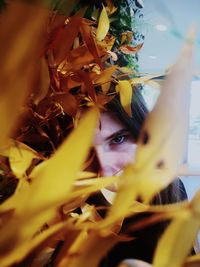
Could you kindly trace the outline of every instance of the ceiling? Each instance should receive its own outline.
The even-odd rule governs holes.
[[[195,23],[197,30],[196,50],[195,57],[196,71],[200,72],[200,0],[143,0],[144,6],[143,10],[144,20],[140,27],[145,36],[144,46],[139,54],[139,63],[141,72],[154,73],[164,73],[166,68],[173,64],[179,52],[185,37],[191,25]]]

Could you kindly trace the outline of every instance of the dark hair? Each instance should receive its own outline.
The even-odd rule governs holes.
[[[114,115],[129,129],[135,140],[137,140],[139,136],[140,131],[147,115],[148,114],[148,110],[144,99],[142,95],[142,87],[140,86],[136,86],[138,87],[133,88],[133,93],[132,97],[131,106],[132,116],[130,117],[127,113],[122,106],[120,102],[119,95],[115,95],[117,96],[111,100],[106,106],[107,111],[111,112]]]

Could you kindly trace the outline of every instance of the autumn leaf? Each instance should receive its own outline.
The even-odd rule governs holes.
[[[37,66],[37,62],[44,44],[44,24],[47,19],[48,11],[44,9],[27,4],[14,1],[12,1],[1,15],[1,19],[0,34],[0,40],[6,40],[6,42],[0,42],[0,56],[2,65],[0,79],[0,106],[1,122],[0,145],[4,143],[6,137],[10,135],[16,124],[20,108],[22,107],[30,91],[36,72]],[[37,20],[35,20],[35,14],[37,14]],[[31,24],[31,30],[29,29]],[[20,87],[20,93],[18,92]]]
[[[132,87],[129,81],[125,80],[121,80],[116,87],[116,91],[119,92],[120,100],[121,103],[123,107],[130,117],[132,114],[131,106],[132,96]]]
[[[81,25],[81,29],[80,30],[84,41],[88,48],[90,52],[93,56],[95,61],[99,66],[102,70],[103,68],[103,64],[102,64],[100,56],[101,56],[102,52],[100,49],[100,47],[98,47],[95,38],[93,36],[92,32],[92,28],[83,20]],[[104,53],[105,55],[105,52]]]
[[[166,79],[154,108],[147,118],[144,124],[139,138],[138,149],[136,155],[136,162],[134,168],[140,184],[141,195],[144,199],[149,200],[155,194],[169,184],[176,176],[180,163],[183,159],[183,155],[185,148],[188,126],[190,85],[192,77],[193,65],[192,66],[193,45],[191,41],[186,41],[183,50],[171,72]],[[175,146],[177,150],[173,150]]]
[[[93,267],[97,267],[99,263],[102,258],[111,247],[120,240],[120,239],[121,238],[114,234],[102,234],[98,232],[100,231],[93,231],[95,230],[89,232],[91,233],[88,236],[87,232],[82,231],[75,242],[73,244],[67,251],[65,250],[62,251],[63,256],[62,259],[58,265],[58,267],[63,267],[67,266],[74,267],[79,266],[86,267],[90,266]],[[92,255],[91,256],[91,251],[93,251]],[[95,250],[93,249],[95,246]]]
[[[96,95],[96,92],[94,86],[94,85],[90,77],[89,73],[88,73],[84,71],[80,70],[77,72],[80,76],[80,77],[82,80],[89,95],[91,99],[92,99],[95,103],[97,99]]]
[[[169,266],[174,267],[179,267],[183,266],[185,259],[190,252],[194,243],[196,237],[200,227],[200,212],[199,207],[200,195],[200,191],[198,191],[187,209],[183,209],[178,213],[170,224],[161,238],[158,243],[153,262],[153,266],[158,267],[165,267]],[[183,241],[178,242],[180,235],[182,240]]]
[[[77,129],[73,132],[61,146],[49,160],[44,162],[34,169],[30,176],[33,179],[31,192],[37,192],[37,194],[32,193],[33,196],[30,203],[29,204],[29,208],[32,204],[35,208],[41,206],[41,203],[46,204],[66,197],[73,185],[73,182],[76,177],[77,172],[79,171],[87,155],[87,153],[91,143],[94,130],[98,113],[94,110],[91,110],[89,113],[79,125]],[[87,133],[84,134],[84,138],[80,138],[85,129],[87,129]],[[48,192],[44,195],[43,193],[45,189],[43,188],[48,188]],[[61,178],[60,182],[57,181]],[[76,157],[78,153],[79,157]]]
[[[112,15],[115,11],[116,13],[117,7],[115,7],[112,0],[106,0],[106,5],[107,3],[106,10],[107,11],[109,15]]]
[[[55,101],[60,104],[64,112],[73,117],[75,116],[78,107],[78,103],[77,101],[73,95],[69,93],[58,93],[51,96],[51,98]]]
[[[197,254],[189,257],[188,257],[184,263],[183,267],[199,267],[200,261],[200,253]]]
[[[85,119],[76,130],[70,136],[49,160],[47,160],[35,167],[30,175],[32,181],[31,185],[19,194],[14,195],[4,203],[1,207],[1,211],[2,211],[14,208],[19,212],[23,212],[24,208],[26,211],[26,198],[28,198],[30,194],[32,195],[31,202],[29,200],[29,208],[32,204],[32,211],[35,209],[41,208],[41,202],[45,206],[55,201],[59,201],[67,196],[68,192],[72,189],[73,185],[74,179],[77,179],[77,172],[81,169],[83,158],[87,156],[87,150],[91,141],[93,130],[94,132],[94,127],[98,113],[94,110],[92,110]],[[86,127],[88,130],[87,134],[84,139],[79,138],[80,134]],[[81,150],[81,153],[77,152],[80,156],[80,158],[76,158],[76,149]],[[44,190],[46,193],[46,188],[49,188],[47,194],[43,194]],[[62,182],[58,182],[58,178],[62,180]],[[75,161],[72,156],[72,154],[76,159]],[[70,153],[71,157],[67,157]],[[67,169],[67,165],[70,166]],[[64,183],[67,186],[63,186]],[[77,144],[77,139],[79,141]],[[57,178],[55,181],[55,176]],[[54,189],[57,187],[57,190]]]
[[[117,66],[111,66],[100,72],[100,74],[92,75],[91,74],[93,82],[95,82],[95,84],[102,84],[102,85],[106,83],[108,83],[113,80],[112,76],[116,70],[117,68]],[[108,92],[103,92],[106,93]]]
[[[109,30],[110,22],[109,24],[109,19],[107,13],[107,12],[104,6],[103,6],[99,19],[98,25],[96,33],[96,37],[97,41],[100,41],[104,39],[107,34]]]
[[[39,65],[37,69],[38,73],[38,77],[36,79],[36,84],[34,84],[34,88],[38,89],[33,91],[33,97],[34,101],[33,101],[36,105],[43,99],[47,96],[50,84],[50,75],[48,65],[46,59],[43,57],[42,57],[39,62]]]
[[[156,74],[154,75],[147,75],[131,79],[131,84],[135,85],[140,84],[144,85],[148,85],[153,88],[158,89],[160,89],[163,82],[163,80],[161,79],[157,79],[155,78],[160,78],[161,76],[160,74]]]
[[[132,40],[133,36],[133,32],[129,31],[125,31],[127,32],[123,32],[121,35],[121,44],[125,43],[126,42],[130,43]]]
[[[104,39],[100,41],[97,41],[98,45],[108,52],[108,51],[112,50],[112,48],[116,40],[116,38],[110,34],[108,33]]]
[[[88,65],[89,63],[93,62],[94,58],[93,56],[88,49],[86,45],[84,45],[77,47],[78,48],[71,50],[68,54],[67,59],[68,60],[63,62],[59,65],[58,70],[59,71],[63,74],[67,73],[68,71],[70,74],[71,69],[73,69],[73,71],[80,70],[84,65]],[[62,63],[62,67],[61,65]]]
[[[10,166],[13,173],[18,178],[20,178],[24,176],[26,171],[34,158],[42,158],[38,153],[26,145],[22,143],[15,141],[16,142],[13,141],[11,145],[6,149],[7,151],[6,153],[9,159]]]
[[[80,169],[87,155],[92,139],[93,133],[95,126],[98,112],[92,109],[79,124],[78,128],[74,131],[52,157],[34,168],[30,176],[33,179],[31,183],[20,190],[1,206],[1,212],[5,212],[6,210],[15,209],[14,217],[3,227],[1,227],[1,232],[0,251],[3,251],[5,246],[7,249],[7,253],[4,258],[1,258],[1,262],[9,260],[11,264],[13,259],[21,258],[20,254],[15,254],[15,248],[18,247],[25,242],[29,241],[42,225],[53,217],[56,211],[56,206],[65,202],[68,198],[68,194],[72,190],[74,181],[77,177],[77,173]],[[85,134],[85,138],[79,138],[86,128],[87,128],[87,134]],[[9,247],[7,240],[12,240],[12,246]],[[7,227],[11,227],[12,231],[6,231]]]
[[[77,173],[77,179],[83,179],[95,177],[97,176],[97,174],[93,172],[85,171],[81,171]]]
[[[42,252],[42,250],[46,247],[47,247],[48,242],[50,245],[51,241],[55,240],[58,233],[62,233],[64,235],[65,233],[70,231],[73,232],[72,227],[73,229],[73,219],[67,221],[61,222],[44,231],[38,235],[31,239],[28,239],[24,240],[11,250],[11,252],[7,257],[5,253],[3,257],[1,254],[1,267],[5,267],[9,266],[14,263],[18,263],[24,258],[31,252],[37,254],[36,252]],[[18,227],[22,228],[25,221],[25,220],[20,224],[19,223]],[[14,227],[15,232],[17,233],[17,227]],[[12,239],[9,240],[12,240],[14,245],[16,240]],[[6,249],[7,243],[8,242],[4,242],[5,247]],[[13,247],[11,246],[10,246],[10,250]],[[14,237],[13,235],[12,238]],[[1,249],[2,251],[2,246]]]
[[[97,178],[87,179],[76,181],[74,185],[75,186],[74,190],[76,191],[72,192],[72,196],[74,194],[78,196],[79,193],[80,195],[82,194],[77,191],[81,190],[85,194],[91,193],[99,190],[103,188],[107,187],[117,181],[117,180],[114,176],[112,177],[105,177]],[[83,189],[85,190],[82,190]]]
[[[102,84],[101,87],[104,94],[107,94],[110,89],[111,83],[112,82],[109,82]]]
[[[192,60],[193,46],[191,41],[185,44],[183,51],[173,69],[171,73],[168,77],[163,88],[162,88],[160,96],[152,112],[151,111],[143,125],[141,133],[139,137],[138,148],[136,154],[136,160],[134,165],[128,165],[125,169],[123,174],[119,182],[118,192],[108,215],[107,222],[109,224],[125,215],[132,205],[133,201],[140,197],[146,202],[150,201],[154,195],[167,186],[175,177],[179,167],[179,163],[182,159],[185,148],[186,135],[188,127],[187,123],[187,119],[189,112],[189,104],[190,84],[192,76]],[[177,150],[173,150],[175,146]],[[123,202],[123,206],[119,204]]]
[[[57,65],[61,63],[66,57],[68,53],[72,47],[74,41],[80,29],[81,21],[85,11],[85,9],[82,9],[72,17],[68,18],[64,26],[61,26],[58,30],[57,28],[57,32],[54,36],[54,40],[52,41],[52,45],[54,60],[54,64]],[[65,45],[62,44],[65,43]]]
[[[142,48],[143,44],[143,43],[136,46],[124,45],[122,45],[119,49],[125,54],[134,54],[136,53]]]

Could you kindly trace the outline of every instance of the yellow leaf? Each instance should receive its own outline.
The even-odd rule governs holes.
[[[26,235],[30,237],[43,223],[51,217],[56,207],[60,204],[64,203],[73,187],[74,180],[77,179],[77,173],[80,169],[87,155],[91,143],[96,121],[98,115],[98,111],[93,109],[81,121],[78,126],[50,159],[35,167],[31,174],[32,180],[31,184],[23,190],[19,191],[5,202],[1,207],[1,211],[5,211],[11,209],[15,209],[15,212],[20,216],[28,221],[28,218],[32,218],[32,224],[27,226]],[[84,132],[84,138],[81,137]],[[37,213],[37,217],[33,220]],[[87,134],[85,131],[87,128]]]
[[[199,206],[200,196],[200,192],[199,190],[192,200],[188,208],[180,210],[175,217],[168,227],[159,241],[158,244],[153,262],[153,266],[158,267],[181,267],[187,256],[190,252],[193,246],[196,237],[200,227],[200,210]],[[181,241],[179,240],[181,236]]]
[[[185,48],[173,70],[167,79],[159,98],[153,110],[149,115],[144,123],[139,139],[136,155],[136,160],[134,166],[128,165],[125,169],[123,174],[121,177],[119,185],[118,193],[110,210],[107,223],[109,224],[127,214],[128,211],[132,205],[133,201],[140,197],[146,202],[150,201],[154,195],[167,186],[176,176],[177,171],[185,149],[186,134],[188,129],[187,118],[189,114],[189,105],[190,83],[192,76],[192,56],[193,46],[191,42],[186,44],[186,48]],[[119,204],[123,202],[123,206]]]
[[[90,194],[90,193],[98,191],[103,188],[105,188],[117,181],[117,179],[114,175],[113,177],[98,178],[88,179],[84,180],[76,181],[74,191],[73,190],[69,196],[69,198],[73,198],[78,197],[82,195]]]
[[[116,178],[114,175],[113,177],[97,178],[89,179],[78,181],[76,181],[74,188],[72,192],[68,194],[68,196],[66,200],[66,205],[65,203],[64,208],[65,212],[67,212],[71,211],[79,206],[87,199],[89,195],[98,191],[102,189],[107,187],[113,183],[116,182]]]
[[[130,117],[132,114],[131,108],[132,94],[132,87],[129,81],[125,80],[121,80],[116,87],[116,91],[119,92],[120,97],[120,101],[123,107]]]
[[[18,240],[18,243],[15,244],[16,240],[15,241],[16,236],[18,238],[23,238],[23,235],[22,236],[18,235],[14,236],[14,235],[10,236],[9,242],[11,239],[14,244],[14,246],[8,246],[10,249],[13,248],[11,251],[6,251],[8,252],[3,255],[5,256],[1,256],[1,267],[5,267],[9,266],[14,263],[19,262],[25,257],[27,256],[29,252],[34,250],[35,249],[41,250],[46,245],[45,241],[47,240],[50,242],[54,237],[56,235],[61,231],[64,233],[71,231],[73,231],[73,219],[63,222],[57,224],[37,235],[33,238],[21,239]],[[21,223],[16,221],[12,225],[10,224],[7,226],[13,226],[13,229],[10,229],[12,234],[15,232],[16,234],[19,233],[19,229],[23,234],[23,229],[22,228],[26,222],[25,218]],[[8,244],[5,240],[3,243],[4,244],[0,244],[0,248],[2,251],[2,245],[4,245],[4,250]],[[29,221],[29,224],[31,224],[31,221]],[[6,229],[3,228],[4,232]]]
[[[26,145],[20,142],[13,142],[13,143],[8,150],[8,153],[9,161],[11,169],[16,176],[16,177],[20,178],[24,176],[26,171],[30,165],[34,157],[35,158],[39,158],[39,154],[35,151]]]
[[[108,83],[112,80],[112,76],[116,70],[117,68],[117,66],[112,66],[110,67],[109,67],[106,69],[102,71],[101,72],[99,75],[95,75],[93,79],[93,81],[97,84],[103,84]]]
[[[189,121],[189,111],[190,85],[192,77],[193,49],[193,42],[187,42],[179,58],[173,68],[171,72],[167,77],[164,83],[157,101],[152,111],[147,117],[146,121],[144,122],[138,142],[138,147],[136,155],[136,161],[134,167],[135,176],[137,176],[138,182],[138,193],[145,201],[149,201],[152,197],[154,195],[169,184],[176,176],[180,164],[183,159],[186,145],[188,125]]]
[[[113,14],[115,11],[116,13],[117,7],[115,7],[112,0],[106,0],[107,5],[106,8],[106,9],[109,15],[110,13],[110,15]]]
[[[76,242],[76,246],[72,246],[69,250],[63,251],[63,256],[62,260],[58,266],[59,267],[64,267],[68,266],[73,267],[81,266],[82,267],[86,267],[90,266],[93,267],[97,267],[99,263],[102,258],[111,247],[121,239],[116,235],[110,233],[110,235],[103,235],[103,234],[96,231],[90,231],[90,233],[86,236],[85,232],[82,232],[78,237]],[[72,251],[74,253],[69,253]],[[92,250],[92,255],[91,253]]]
[[[111,83],[112,82],[109,82],[102,84],[101,87],[104,94],[107,94],[110,89]]]
[[[184,267],[199,267],[200,265],[200,253],[197,254],[193,256],[188,257],[185,262],[183,266]]]
[[[144,84],[153,79],[161,76],[161,74],[156,74],[154,75],[147,75],[140,77],[131,79],[131,84]]]
[[[106,9],[105,9],[104,5],[100,15],[97,29],[96,36],[97,41],[100,41],[104,39],[108,32],[110,24]]]
[[[75,181],[75,186],[81,186],[79,187],[86,186],[91,186],[95,185],[99,187],[99,189],[109,185],[115,182],[118,179],[114,176],[112,177],[104,177],[88,179],[80,180]]]
[[[126,216],[133,204],[137,196],[137,181],[138,180],[134,179],[133,172],[133,170],[130,165],[125,168],[123,175],[122,174],[119,178],[118,189],[116,196],[110,209],[107,217],[105,221],[105,225],[112,225],[112,223]],[[123,203],[123,205],[119,205],[119,203]]]
[[[89,172],[85,171],[81,171],[77,173],[77,179],[83,179],[95,177],[97,176],[97,173]]]
[[[108,33],[105,38],[101,41],[97,41],[97,43],[98,45],[109,53],[110,50],[112,50],[112,48],[115,42],[116,38],[110,34]]]
[[[133,70],[127,67],[119,67],[119,70],[123,73],[129,75],[127,74],[132,75],[137,73]],[[132,80],[133,79],[130,79],[130,83]]]
[[[185,217],[181,218],[177,218],[172,222],[163,235],[158,243],[155,256],[153,263],[153,266],[158,267],[181,267],[187,255],[189,254],[195,240],[200,225],[199,220],[192,220],[191,214],[185,214]],[[179,240],[181,236],[181,241]]]
[[[47,9],[42,9],[29,4],[21,3],[18,1],[12,1],[1,15],[1,22],[4,21],[0,25],[0,40],[6,40],[6,42],[0,42],[1,73],[0,78],[0,111],[1,119],[0,146],[4,144],[5,139],[10,135],[16,125],[19,111],[23,104],[32,85],[33,79],[37,69],[37,61],[40,55],[42,47],[44,43],[44,26],[47,19],[48,11]],[[37,21],[35,18],[35,10],[37,10]]]
[[[29,203],[29,207],[33,205],[34,207],[38,207],[42,204],[47,204],[57,200],[65,199],[67,195],[72,188],[74,180],[77,178],[77,173],[80,169],[88,153],[91,144],[95,126],[98,114],[98,110],[92,109],[81,121],[78,126],[55,153],[50,159],[37,166],[30,175],[33,179],[32,183],[31,192],[32,197]]]

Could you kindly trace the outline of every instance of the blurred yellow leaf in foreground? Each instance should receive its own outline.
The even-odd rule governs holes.
[[[0,142],[0,146],[4,145],[5,138],[11,133],[15,125],[21,108],[32,86],[32,83],[35,77],[38,62],[40,61],[40,56],[44,43],[44,27],[47,16],[49,14],[48,10],[31,5],[16,1],[9,1],[7,8],[0,17],[0,52],[1,64],[0,87],[0,105],[1,123]]]

